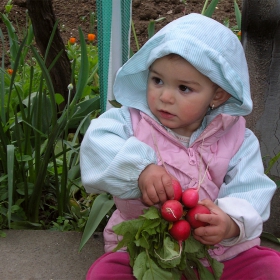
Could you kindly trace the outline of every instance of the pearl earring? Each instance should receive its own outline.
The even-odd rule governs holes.
[[[215,106],[214,103],[213,105],[212,103],[211,110],[213,110]]]

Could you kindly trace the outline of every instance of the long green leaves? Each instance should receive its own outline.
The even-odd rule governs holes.
[[[5,93],[4,78],[4,73],[6,73],[2,71],[0,74],[1,81],[0,88],[0,108],[1,118],[5,123],[6,121],[6,119],[4,105],[5,107],[4,100]],[[3,70],[4,69],[5,53],[4,37],[1,28],[0,30],[0,37],[2,45],[3,50],[2,53],[2,62],[1,66]]]
[[[69,106],[71,107],[75,106],[76,102],[82,97],[83,91],[87,83],[89,70],[89,66],[88,61],[86,44],[85,41],[84,36],[80,28],[79,29],[80,42],[81,52],[81,60],[80,71],[79,73],[77,87],[75,96],[71,105]]]
[[[153,206],[144,210],[142,215],[135,219],[124,221],[114,226],[113,230],[117,235],[122,237],[113,251],[119,250],[125,247],[130,257],[130,264],[133,269],[133,274],[138,280],[151,279],[155,280],[160,279],[181,279],[183,271],[186,279],[198,279],[192,268],[196,266],[199,279],[207,279],[209,280],[220,279],[224,265],[211,258],[208,252],[209,247],[195,240],[191,234],[186,240],[178,242],[170,235],[168,230],[169,226],[168,222],[161,217],[160,210]],[[199,259],[207,258],[213,274],[202,265]]]
[[[19,51],[18,37],[17,36],[14,28],[12,24],[9,20],[7,16],[5,14],[1,14],[2,21],[3,21],[7,28],[9,36],[10,49],[11,57],[11,63],[12,67],[14,66],[13,63],[14,63],[13,58],[14,58],[18,55]],[[23,64],[23,61],[21,61],[21,64]]]
[[[134,37],[135,43],[137,48],[137,52],[138,51],[140,47],[139,48],[139,44],[135,29],[134,23],[131,19],[131,26]]]
[[[11,215],[12,209],[11,211],[13,199],[14,185],[14,156],[15,156],[14,152],[15,150],[13,145],[7,145],[7,154],[8,172],[8,204],[9,202],[8,211],[8,225],[10,229],[11,223]]]
[[[237,3],[236,0],[234,0],[234,6],[236,19],[238,28],[238,30],[241,30],[241,12]]]
[[[99,95],[93,93],[93,89],[98,91],[98,75],[97,60],[95,55],[88,57],[88,49],[92,50],[93,55],[97,53],[96,48],[87,46],[81,29],[79,30],[81,46],[73,46],[73,50],[76,54],[77,63],[73,64],[73,72],[77,71],[79,75],[73,74],[74,82],[77,86],[76,94],[72,101],[61,114],[57,113],[59,94],[54,91],[50,70],[58,63],[59,54],[47,68],[46,65],[46,57],[51,46],[57,24],[52,32],[45,57],[41,56],[33,45],[33,30],[31,25],[28,29],[25,39],[19,43],[13,32],[14,28],[6,15],[2,15],[9,30],[10,46],[13,50],[10,56],[13,68],[9,72],[4,69],[4,49],[2,55],[2,64],[0,70],[1,105],[0,128],[0,215],[4,224],[7,220],[8,225],[0,224],[0,229],[6,227],[22,229],[20,228],[49,227],[44,221],[40,221],[41,216],[52,215],[52,219],[66,214],[71,215],[70,198],[75,201],[72,188],[81,190],[81,195],[85,195],[80,181],[79,154],[80,134],[86,130],[91,118],[96,116],[100,108]],[[2,32],[0,32],[1,41],[5,41]],[[80,206],[84,214],[89,211]]]
[[[82,237],[79,248],[80,251],[95,231],[102,220],[109,211],[113,206],[115,202],[111,199],[110,199],[108,195],[104,193],[97,196],[93,203],[89,217],[84,231]]]
[[[280,245],[280,238],[278,238],[272,234],[268,232],[263,231],[260,237],[262,238],[260,239],[265,239],[277,244]]]
[[[158,22],[159,22],[165,19],[165,17],[160,17],[162,18],[159,18],[155,20],[150,20],[148,27],[148,38],[150,39],[155,33],[155,23]]]
[[[265,169],[265,173],[268,174],[269,174],[270,170],[274,167],[276,163],[279,159],[280,157],[280,153],[276,154],[275,156],[269,160],[267,168]]]
[[[67,186],[67,175],[68,173],[67,158],[66,154],[67,150],[64,144],[62,146],[62,172],[60,176],[61,180],[59,185],[56,169],[56,160],[53,155],[54,153],[54,148],[59,138],[63,137],[63,133],[68,134],[68,125],[73,116],[78,112],[77,102],[81,96],[88,78],[88,61],[85,41],[82,33],[80,29],[81,51],[81,64],[78,82],[77,92],[69,107],[64,110],[61,117],[57,119],[55,99],[55,95],[51,79],[48,70],[45,66],[43,61],[33,47],[32,49],[33,53],[41,68],[52,102],[51,108],[53,113],[52,118],[53,119],[51,129],[49,134],[47,143],[39,169],[37,179],[34,186],[34,190],[30,198],[30,202],[28,212],[33,222],[38,222],[40,197],[43,189],[42,178],[46,177],[48,165],[51,157],[55,168],[55,174],[56,178],[55,182],[59,215],[62,215],[66,208],[69,195],[69,190]]]
[[[162,17],[155,20],[150,20],[148,27],[148,38],[150,39],[155,33],[155,23],[159,22],[165,19],[165,17]],[[138,51],[140,47],[136,32],[135,30],[134,23],[135,22],[131,21],[131,27],[137,50]],[[130,56],[134,55],[134,53],[131,48],[130,51]]]
[[[203,9],[201,13],[202,14],[208,17],[212,17],[213,14],[219,1],[220,0],[212,0],[212,1],[207,8],[208,2],[208,0],[206,0],[204,4]]]

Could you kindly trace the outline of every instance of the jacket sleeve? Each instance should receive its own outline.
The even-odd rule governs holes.
[[[81,145],[80,156],[80,163],[82,182],[87,192],[92,193],[97,193],[106,192],[123,199],[128,199],[140,197],[141,193],[138,184],[138,178],[141,172],[151,163],[157,163],[156,155],[153,149],[133,136],[133,131],[130,116],[130,112],[126,106],[121,108],[113,108],[104,113],[98,118],[93,120],[88,128]]]
[[[262,231],[263,222],[269,218],[270,212],[270,202],[276,190],[276,185],[269,177],[264,174],[264,169],[258,141],[255,135],[248,129],[246,129],[244,142],[243,143],[239,150],[231,160],[229,164],[228,172],[226,176],[223,184],[220,189],[219,195],[215,203],[225,212],[236,221],[240,228],[240,236],[232,243],[237,243],[259,237]]]

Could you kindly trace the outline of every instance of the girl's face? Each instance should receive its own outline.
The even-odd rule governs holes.
[[[208,78],[195,69],[192,65],[182,58],[178,56],[165,57],[156,60],[151,66],[149,74],[147,92],[147,99],[150,110],[158,119],[162,124],[180,135],[189,136],[199,127],[209,107],[214,103],[215,107],[219,105],[214,100],[216,92],[217,86]]]

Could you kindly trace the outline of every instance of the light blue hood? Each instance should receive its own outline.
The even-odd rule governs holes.
[[[184,58],[190,63],[199,71],[225,90],[233,96],[217,110],[213,110],[214,115],[221,112],[233,115],[248,115],[252,109],[252,102],[250,94],[249,75],[245,56],[243,48],[236,35],[228,28],[216,21],[200,14],[189,14],[171,22],[154,35],[137,53],[120,68],[116,76],[114,87],[114,94],[117,101],[126,106],[139,109],[151,116],[146,99],[146,89],[149,66],[157,59],[171,53],[177,54]]]

